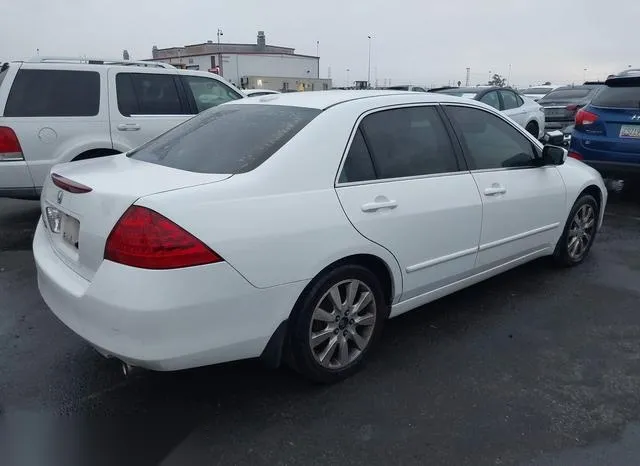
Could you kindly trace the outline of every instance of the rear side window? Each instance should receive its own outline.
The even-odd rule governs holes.
[[[507,110],[516,108],[522,105],[518,101],[516,94],[510,91],[502,90],[498,92],[501,94],[504,108],[502,109]]]
[[[7,100],[4,115],[8,117],[81,117],[95,116],[99,113],[100,95],[100,76],[98,72],[88,71],[53,70],[43,70],[21,69],[17,74]]]
[[[176,80],[173,75],[166,74],[138,73],[119,73],[116,77],[116,88],[119,111],[123,116],[140,115],[176,115],[188,113],[179,95]]]
[[[229,104],[205,111],[128,154],[131,158],[187,171],[202,173],[234,174],[248,172],[260,165],[271,156],[320,113],[320,110],[307,108],[270,105],[239,105]]]
[[[375,179],[376,175],[372,160],[361,131],[359,128],[355,135],[345,161],[339,180],[340,183],[355,182],[371,180]]]
[[[425,107],[411,107],[380,111],[366,116],[361,123],[361,129],[370,149],[379,178],[396,178],[458,171],[458,165],[448,133],[435,107],[426,105]]]
[[[603,88],[592,101],[592,104],[596,106],[612,108],[619,108],[640,109],[640,86],[630,87],[607,87]]]

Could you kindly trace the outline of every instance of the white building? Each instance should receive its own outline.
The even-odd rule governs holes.
[[[222,75],[226,79],[239,86],[254,87],[259,82],[269,82],[263,87],[278,90],[291,89],[292,83],[297,89],[304,86],[305,90],[331,88],[331,80],[319,79],[319,57],[296,54],[294,48],[267,45],[264,32],[259,30],[256,44],[244,44],[216,43],[210,40],[205,43],[160,49],[153,47],[151,61],[161,61],[178,67],[215,72]],[[256,77],[273,79],[256,79]],[[282,83],[279,77],[284,77]]]

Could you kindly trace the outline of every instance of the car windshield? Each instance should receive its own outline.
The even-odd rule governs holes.
[[[611,87],[607,86],[593,99],[592,104],[596,106],[612,108],[625,108],[636,109],[640,108],[640,86],[626,87]]]
[[[270,157],[314,118],[319,114],[320,110],[308,108],[268,105],[237,105],[229,104],[219,106],[206,111],[169,131],[128,154],[131,158],[183,170],[201,173],[211,173],[234,174],[251,171]]]
[[[565,100],[582,99],[588,96],[594,89],[588,88],[571,88],[569,89],[561,89],[553,91],[546,95],[540,102],[550,101],[557,100]]]

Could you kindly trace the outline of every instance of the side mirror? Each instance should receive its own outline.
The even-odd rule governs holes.
[[[564,136],[563,132],[558,130],[546,132],[542,138],[542,142],[545,144],[555,145],[557,146],[562,145],[564,140]]]
[[[562,147],[551,145],[545,145],[542,152],[542,159],[545,165],[563,165],[568,155],[568,151]]]

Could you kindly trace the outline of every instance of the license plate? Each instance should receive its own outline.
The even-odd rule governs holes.
[[[640,138],[640,125],[622,125],[621,127],[619,136],[625,138]]]
[[[555,117],[558,116],[564,116],[566,110],[562,109],[556,109],[548,108],[544,110],[545,116]]]
[[[80,222],[76,219],[66,214],[63,219],[62,237],[65,242],[73,247],[73,248],[78,249],[78,241],[80,225]]]

